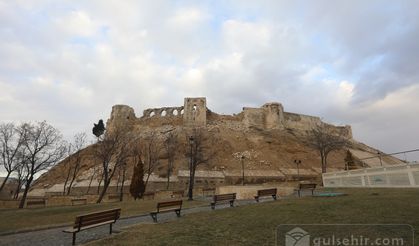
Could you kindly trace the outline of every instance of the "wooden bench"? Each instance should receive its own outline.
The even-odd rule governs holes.
[[[37,200],[33,199],[35,200],[27,200],[26,203],[26,207],[35,206],[41,206],[46,207],[46,199],[35,199]]]
[[[96,227],[109,224],[110,225],[110,229],[109,233],[112,234],[112,224],[116,222],[116,220],[120,218],[121,208],[116,208],[118,209],[114,209],[96,212],[77,216],[74,223],[73,227],[67,229],[62,232],[73,233],[72,245],[75,245],[76,235],[78,232]]]
[[[234,202],[236,198],[236,193],[231,193],[227,194],[224,194],[214,195],[213,200],[213,202],[211,202],[211,208],[214,209],[216,204],[229,202],[230,203],[230,207],[234,207]]]
[[[173,191],[172,193],[172,197],[177,197],[178,195],[181,199],[184,195],[184,190],[176,190],[178,191]]]
[[[272,197],[275,201],[277,198],[276,193],[277,195],[277,188],[273,188],[271,189],[266,189],[258,190],[257,192],[257,196],[254,197],[257,202],[259,202],[259,198],[261,197],[272,196]]]
[[[143,197],[142,195],[143,201],[145,197],[152,197],[153,201],[154,200],[155,194],[155,192],[147,192],[143,193]]]
[[[301,183],[303,184],[299,184],[299,188],[297,190],[299,198],[300,196],[301,198],[301,194],[302,190],[308,189],[311,190],[312,195],[314,195],[314,191],[316,187],[316,184],[314,183]]]
[[[112,195],[108,195],[108,200],[119,201],[120,199],[120,194],[110,194]]]
[[[71,200],[72,206],[77,205],[86,205],[87,203],[87,199],[85,198],[76,198]]]
[[[157,214],[160,213],[168,212],[172,212],[172,211],[176,213],[177,217],[180,217],[180,215],[182,207],[182,200],[175,200],[177,201],[173,201],[161,202],[157,203],[157,207],[156,211],[150,213],[150,214],[153,219],[153,221],[157,223]]]
[[[209,192],[212,192],[212,195],[216,195],[215,194],[216,189],[214,188],[203,188],[202,191],[203,196],[205,197],[205,194]]]

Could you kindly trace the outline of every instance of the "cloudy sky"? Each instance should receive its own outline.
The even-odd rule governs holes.
[[[45,120],[60,129],[67,138],[80,131],[91,132],[92,124],[99,119],[108,119],[113,104],[127,104],[133,107],[139,117],[145,108],[182,105],[184,97],[206,96],[210,110],[227,114],[240,112],[243,106],[258,107],[266,102],[277,101],[282,103],[286,111],[319,116],[329,123],[352,125],[355,139],[388,152],[419,148],[419,1],[284,1],[276,0],[246,1],[242,0],[232,1],[112,1],[0,0],[0,122]]]

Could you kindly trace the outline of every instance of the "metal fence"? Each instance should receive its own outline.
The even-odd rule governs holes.
[[[419,163],[410,163],[408,164],[396,165],[392,166],[368,168],[348,171],[344,171],[329,173],[322,174],[324,187],[392,187],[396,188],[403,187],[419,187]]]

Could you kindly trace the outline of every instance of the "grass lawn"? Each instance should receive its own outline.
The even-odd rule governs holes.
[[[103,240],[93,242],[87,245],[275,245],[275,231],[278,225],[283,224],[395,224],[409,224],[419,230],[419,189],[347,189],[340,191],[348,192],[349,196],[320,198],[308,197],[274,201],[228,209],[204,212],[186,215],[175,221],[158,224],[141,224],[131,227],[126,231]],[[419,238],[417,231],[414,237]]]
[[[81,214],[97,211],[120,207],[121,209],[121,217],[125,217],[142,214],[155,210],[158,200],[136,200],[138,201],[115,202],[110,203],[94,204],[75,206],[52,207],[42,208],[18,209],[0,209],[0,233],[4,232],[27,229],[42,228],[50,226],[65,224],[70,224],[74,223],[75,217]],[[183,206],[186,208],[208,204],[208,202],[196,201],[189,202],[185,200]]]

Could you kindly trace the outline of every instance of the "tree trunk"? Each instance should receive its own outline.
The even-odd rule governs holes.
[[[322,173],[326,173],[327,165],[326,161],[326,157],[324,151],[322,151],[320,152],[321,156],[322,169]]]
[[[2,183],[1,188],[0,186],[0,191],[3,189],[11,173],[11,172],[8,171],[6,176]]]
[[[169,188],[170,182],[170,176],[172,172],[173,163],[172,160],[171,161],[169,157],[168,164],[167,177],[167,181],[166,190],[170,189]]]
[[[94,176],[94,173],[91,177],[88,187],[88,188],[86,192],[86,196],[88,194],[91,187],[91,184],[93,180]]]
[[[19,205],[19,209],[25,208],[24,207],[27,196],[31,183],[33,179],[33,175],[31,175],[31,177],[26,181],[24,193],[21,200]]]
[[[103,180],[103,175],[102,175],[98,183],[97,195],[98,194],[100,193],[100,187]]]
[[[105,180],[104,182],[104,186],[102,191],[101,192],[99,197],[96,203],[101,203],[101,200],[102,202],[104,196],[105,196],[107,189],[111,181],[112,180]]]
[[[126,167],[124,167],[122,178],[122,182],[120,190],[120,199],[121,203],[123,201],[123,197],[124,185],[126,173]]]
[[[79,167],[80,163],[76,163],[76,167],[75,165],[74,170],[69,186],[67,190],[67,195],[69,195],[70,194],[73,183],[77,176],[77,174],[79,171]],[[78,160],[77,160],[78,162],[80,161]]]
[[[192,166],[190,170],[189,186],[188,193],[188,200],[193,200],[193,194],[194,180],[195,172],[195,168]]]
[[[63,191],[63,195],[67,194],[68,196],[68,193],[66,189],[68,181],[70,177],[71,170],[71,166],[70,165],[70,170],[68,171],[67,176],[64,183]]]

